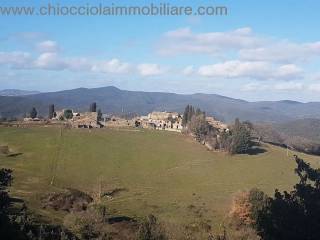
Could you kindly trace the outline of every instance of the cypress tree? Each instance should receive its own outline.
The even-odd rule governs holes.
[[[182,125],[185,126],[187,125],[189,117],[188,118],[189,110],[190,107],[191,106],[187,105],[183,114]]]
[[[91,103],[90,108],[90,112],[96,112],[97,109],[95,108],[97,107],[96,102],[92,102],[94,103]]]
[[[102,113],[101,109],[98,109],[97,115],[98,121],[102,121]]]
[[[38,113],[37,112],[36,108],[34,106],[30,112],[30,118],[34,119],[35,118],[36,118]]]
[[[54,104],[50,104],[49,107],[49,113],[48,118],[51,119],[54,117],[54,111],[55,113]]]
[[[194,108],[191,104],[189,108],[188,118],[188,122],[190,122],[192,117],[195,113],[195,112]]]
[[[198,116],[202,114],[202,113],[200,109],[201,108],[197,108],[196,110],[196,114],[195,112],[196,116]]]

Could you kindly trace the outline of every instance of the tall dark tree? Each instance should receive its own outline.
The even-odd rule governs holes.
[[[35,118],[36,118],[38,113],[37,112],[36,108],[34,107],[33,107],[30,112],[30,118],[34,119]]]
[[[188,105],[187,105],[184,111],[182,121],[182,125],[185,126],[187,125],[189,117],[188,118],[189,113],[190,109],[189,111],[190,106]]]
[[[235,131],[236,130],[240,129],[241,125],[240,121],[237,117],[235,120],[234,127]]]
[[[197,108],[195,114],[195,115],[199,116],[199,115],[203,114],[203,113],[200,108]]]
[[[188,118],[188,122],[190,122],[192,118],[193,115],[195,115],[195,111],[193,106],[191,104],[189,108]]]
[[[294,186],[294,190],[290,192],[284,191],[282,194],[280,191],[276,190],[273,198],[269,198],[266,203],[264,208],[258,213],[256,221],[256,227],[259,235],[266,240],[316,240],[320,239],[320,169],[314,169],[307,163],[295,155],[295,160],[297,164],[295,171],[301,180]]]
[[[101,109],[98,109],[97,115],[98,121],[102,121],[102,113]]]
[[[49,107],[49,111],[48,118],[51,119],[54,117],[55,110],[54,105],[55,104],[50,104]]]
[[[234,127],[232,131],[232,138],[231,145],[229,151],[233,154],[240,153],[244,153],[248,152],[248,151],[252,145],[251,136],[251,132],[247,125],[240,122],[238,118],[235,120],[235,124]]]
[[[91,103],[90,108],[90,112],[96,112],[97,110],[97,106],[96,102],[92,102],[94,103]]]

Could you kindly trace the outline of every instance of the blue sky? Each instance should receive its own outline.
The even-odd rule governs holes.
[[[28,90],[51,91],[81,87],[97,87],[113,85],[122,89],[150,91],[162,91],[182,93],[215,93],[250,100],[272,100],[289,99],[303,101],[320,101],[320,32],[318,32],[320,1],[300,1],[296,0],[270,1],[230,0],[228,1],[135,1],[134,5],[168,3],[172,6],[192,6],[194,10],[201,6],[227,6],[228,16],[116,16],[0,16],[0,89],[15,88]],[[122,5],[133,5],[132,1],[60,1],[60,5],[85,5],[89,2],[92,7],[101,3],[107,6],[113,2]],[[45,6],[47,1],[19,1],[18,6]],[[0,6],[13,6],[13,1],[2,0]]]

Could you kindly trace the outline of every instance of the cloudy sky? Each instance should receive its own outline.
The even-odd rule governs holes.
[[[200,6],[227,6],[228,16],[119,16],[115,17],[105,16],[0,16],[0,89],[14,88],[28,90],[51,91],[81,87],[99,87],[112,85],[122,89],[150,91],[163,91],[181,93],[215,93],[248,100],[272,100],[289,99],[303,101],[320,101],[320,45],[319,16],[320,2],[311,0],[255,1],[251,0],[237,1],[184,1],[165,1],[173,5],[191,6],[195,9]],[[40,6],[39,1],[18,1],[21,6]],[[13,1],[3,0],[0,6],[13,6]],[[113,1],[89,1],[93,5],[101,3],[108,5]],[[135,1],[135,5],[146,3],[161,3],[161,1]],[[115,1],[124,5],[132,5],[132,1]],[[87,1],[77,1],[77,5],[86,5]],[[75,1],[63,1],[69,5]]]

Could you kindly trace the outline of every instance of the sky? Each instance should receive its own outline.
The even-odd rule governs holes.
[[[171,92],[186,94],[193,93],[213,93],[251,101],[264,100],[279,100],[288,99],[306,102],[311,101],[320,101],[320,46],[319,15],[320,1],[308,0],[256,1],[252,0],[216,1],[133,1],[92,1],[50,1],[51,5],[59,4],[63,6],[111,6],[112,3],[123,6],[148,6],[152,3],[157,6],[164,3],[174,6],[190,6],[195,10],[202,6],[227,6],[228,15],[201,16],[197,15],[185,16],[8,16],[0,15],[0,89],[12,89],[35,90],[46,92],[83,87],[92,88],[112,85],[127,90]],[[47,6],[48,2],[31,0],[19,1],[1,0],[0,7],[32,6],[36,8]]]

